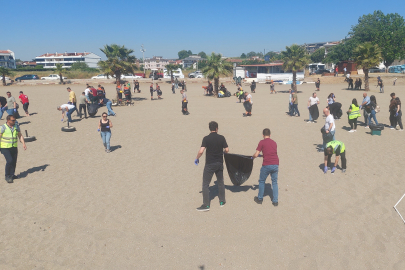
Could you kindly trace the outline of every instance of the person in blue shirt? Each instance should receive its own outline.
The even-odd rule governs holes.
[[[363,93],[363,100],[361,105],[360,108],[364,110],[364,122],[367,129],[369,125],[368,120],[369,116],[371,112],[370,103],[370,97],[367,96],[367,93]]]

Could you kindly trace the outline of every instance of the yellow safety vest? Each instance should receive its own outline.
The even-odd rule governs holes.
[[[351,111],[349,115],[349,119],[353,119],[357,118],[361,116],[359,107],[358,107],[353,104],[351,104]]]
[[[10,127],[6,124],[2,125],[5,127],[5,132],[2,134],[0,142],[0,147],[3,148],[8,148],[17,147],[18,138],[17,125],[14,126],[14,131],[12,132]]]
[[[335,141],[337,140],[333,141],[332,141],[326,144],[326,148],[329,148],[327,147],[332,146],[333,150],[333,154],[337,153],[335,152],[338,146],[340,146],[340,153],[343,153],[345,150],[345,146],[343,142],[339,141]]]

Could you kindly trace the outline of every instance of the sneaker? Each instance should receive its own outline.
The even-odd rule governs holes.
[[[347,132],[352,133],[356,131],[354,130],[351,130]]]
[[[227,202],[221,201],[220,203],[220,207],[223,207],[226,203]]]
[[[342,173],[345,173],[346,171],[346,169],[342,169]]]
[[[259,200],[257,196],[256,197],[255,195],[254,200],[257,204],[262,204],[263,200]]]
[[[110,149],[109,151],[107,148],[106,153],[110,153]]]
[[[369,126],[366,126],[365,129],[369,129]]]
[[[307,123],[314,123],[311,121],[307,121]]]
[[[391,129],[396,129],[392,126],[388,127]]]
[[[19,177],[15,175],[14,176],[13,174],[12,179],[18,179]]]
[[[273,204],[272,202],[273,206],[276,206],[274,207],[278,206],[278,202],[273,202]]]
[[[403,131],[403,129],[399,129],[398,131]]]
[[[195,209],[198,211],[209,211],[210,209],[210,207],[208,206],[202,205],[199,207]]]
[[[243,113],[243,117],[247,117],[248,115],[245,113]]]
[[[8,182],[6,183],[13,183],[13,181],[12,177],[6,177],[6,179],[4,179]]]
[[[357,132],[357,130],[354,130],[354,132]]]

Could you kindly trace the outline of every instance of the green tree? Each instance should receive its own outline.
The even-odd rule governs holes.
[[[240,57],[240,58],[245,59],[247,57],[245,53],[242,53]]]
[[[247,52],[247,56],[246,54],[247,58],[249,58],[253,57],[257,55],[256,52],[252,51],[248,53]]]
[[[381,55],[385,66],[388,67],[397,59],[405,59],[405,22],[403,17],[396,13],[390,13],[385,15],[382,11],[378,10],[371,14],[364,15],[359,18],[357,25],[353,26],[349,34],[353,36],[351,37],[359,42],[358,43],[370,42],[377,45],[381,50]]]
[[[318,63],[323,61],[325,56],[325,48],[320,48],[316,50],[310,55],[310,56],[311,61],[314,63]]]
[[[190,51],[182,50],[178,52],[178,55],[179,59],[183,59],[188,57],[193,54],[192,53],[190,50],[188,50]]]
[[[341,61],[347,61],[352,59],[353,57],[353,53],[354,49],[358,46],[359,42],[356,40],[351,38],[346,40],[345,40],[341,43],[330,48],[326,56],[323,60],[322,62],[325,63],[337,63]]]
[[[6,82],[5,77],[8,76],[12,76],[12,73],[10,69],[9,68],[1,67],[0,68],[0,75],[2,76],[2,80],[3,86],[6,86]]]
[[[84,62],[79,61],[74,63],[73,63],[70,68],[72,70],[85,70],[89,68],[88,64]]]
[[[282,58],[284,62],[282,67],[284,71],[292,71],[293,75],[293,79],[292,88],[293,90],[297,90],[296,83],[296,73],[304,68],[310,61],[306,50],[302,47],[295,44],[294,44],[290,46],[291,47],[286,46],[286,50],[281,52]]]
[[[202,73],[209,79],[214,81],[214,87],[215,95],[219,94],[218,93],[219,87],[219,80],[220,76],[225,76],[231,74],[233,70],[233,67],[231,63],[226,61],[222,59],[222,55],[220,54],[215,54],[213,51],[211,55],[207,57],[207,66],[202,69]]]
[[[281,60],[281,55],[280,53],[276,53],[276,52],[271,51],[267,53],[266,52],[265,56],[269,56],[270,60],[271,61],[273,62],[277,60]]]
[[[173,71],[177,70],[177,69],[181,68],[181,65],[171,64],[169,64],[165,66],[165,70],[166,69],[168,74],[170,73],[171,80],[173,80]]]
[[[98,65],[104,74],[110,75],[114,75],[116,79],[116,83],[119,84],[120,80],[122,74],[133,74],[137,68],[135,63],[136,57],[131,55],[134,51],[125,47],[126,46],[121,46],[114,44],[109,45],[105,45],[103,49],[99,49],[107,56],[107,60],[98,62]]]
[[[207,60],[203,59],[205,60],[198,61],[198,69],[200,70],[204,69],[207,65]]]
[[[376,44],[374,45],[370,42],[366,42],[362,44],[359,44],[353,53],[354,55],[354,60],[357,64],[357,67],[362,68],[364,72],[365,90],[369,92],[369,83],[368,79],[369,69],[373,67],[378,66],[380,62],[382,57],[381,53],[381,49]]]
[[[56,69],[55,70],[58,74],[60,77],[60,83],[63,84],[63,74],[61,73],[64,73],[64,68],[63,70],[62,65],[61,63],[57,63],[56,65]]]
[[[197,54],[202,58],[206,59],[207,57],[206,53],[203,51],[202,51],[199,53]]]

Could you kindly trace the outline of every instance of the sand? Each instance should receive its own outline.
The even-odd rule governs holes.
[[[288,93],[269,94],[269,85],[259,84],[253,98],[253,117],[242,118],[244,110],[235,97],[220,99],[202,96],[202,84],[188,84],[189,116],[182,116],[180,93],[171,94],[169,84],[162,84],[163,100],[149,101],[148,83],[141,83],[142,93],[134,95],[139,99],[133,107],[113,107],[118,116],[111,118],[114,126],[111,141],[113,152],[106,154],[96,127],[104,108],[100,109],[96,117],[75,122],[76,133],[61,133],[61,115],[55,108],[69,100],[65,85],[0,87],[2,92],[11,91],[15,97],[21,89],[29,96],[32,116],[19,119],[22,129],[37,137],[37,141],[28,143],[26,152],[19,144],[17,171],[21,177],[12,184],[0,179],[0,269],[367,269],[405,269],[405,225],[392,207],[405,192],[403,151],[404,133],[387,129],[379,136],[372,136],[361,125],[356,133],[347,133],[348,124],[344,117],[337,123],[336,138],[346,143],[348,166],[346,173],[322,174],[323,154],[315,150],[322,142],[320,130],[325,120],[321,117],[317,124],[307,124],[308,113],[306,103],[314,88],[314,84],[299,85],[299,106],[301,117],[287,117]],[[261,159],[255,160],[251,177],[242,187],[234,187],[225,171],[226,205],[220,209],[216,187],[211,188],[211,211],[202,213],[195,210],[202,202],[201,186],[205,155],[197,168],[193,163],[203,137],[209,133],[208,124],[212,120],[219,122],[219,133],[225,136],[232,153],[252,155],[262,137],[263,128],[271,128],[271,138],[277,142],[280,161],[279,184],[279,207],[272,206],[267,188],[263,204],[258,206],[252,199],[256,196]],[[345,91],[346,84],[323,84],[318,95],[324,108],[328,93],[333,92],[346,111],[352,98],[362,99],[362,91]],[[382,110],[377,115],[378,121],[388,124],[389,93],[394,91],[405,100],[404,83],[394,87],[387,84],[384,94],[377,93],[377,87],[372,89]],[[107,97],[113,98],[114,85],[106,83]],[[72,85],[72,90],[78,93],[84,90],[84,85]],[[277,86],[276,91],[288,91],[288,85]],[[405,215],[405,200],[397,206]],[[235,93],[235,85],[227,84],[228,89]],[[0,166],[3,171],[5,160],[1,155]]]

